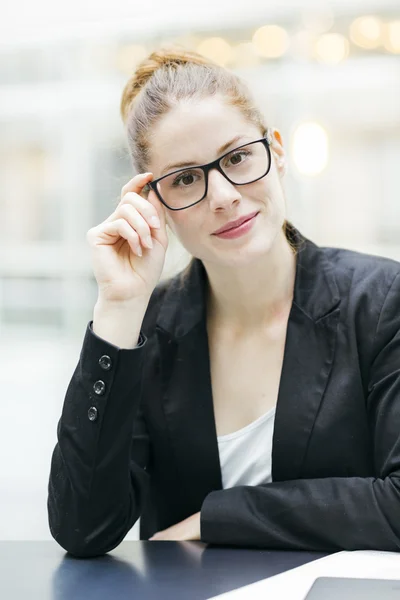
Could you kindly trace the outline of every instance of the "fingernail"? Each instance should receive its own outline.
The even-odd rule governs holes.
[[[140,257],[142,256],[142,250],[140,246],[137,248],[137,252]]]
[[[160,228],[161,225],[160,222],[159,218],[155,216],[152,216],[150,220],[151,225],[156,228]]]
[[[152,236],[147,236],[145,237],[145,241],[146,245],[150,248],[153,248],[153,243],[151,237]]]

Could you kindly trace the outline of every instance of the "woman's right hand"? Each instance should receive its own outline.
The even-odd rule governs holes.
[[[140,195],[146,183],[152,179],[152,173],[138,174],[122,188],[120,201],[115,211],[104,221],[87,232],[87,240],[91,248],[91,252],[93,271],[98,284],[99,298],[106,303],[128,303],[137,299],[149,299],[161,276],[168,244],[164,208],[154,192],[150,190],[147,200]],[[153,221],[154,216],[159,221],[159,227]]]

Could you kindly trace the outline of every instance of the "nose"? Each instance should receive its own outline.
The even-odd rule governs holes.
[[[240,201],[241,195],[237,188],[232,184],[216,169],[212,169],[208,175],[208,186],[207,197],[211,210],[226,209],[231,207],[233,203]]]

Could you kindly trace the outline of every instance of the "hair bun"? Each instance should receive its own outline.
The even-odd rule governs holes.
[[[135,71],[124,87],[121,100],[120,109],[123,121],[126,122],[129,111],[133,101],[139,92],[146,84],[157,70],[164,67],[174,67],[187,64],[206,65],[217,67],[218,65],[204,56],[198,53],[176,45],[172,46],[164,47],[153,52],[146,58],[139,63]]]

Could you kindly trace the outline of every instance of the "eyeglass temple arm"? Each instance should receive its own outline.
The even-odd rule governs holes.
[[[267,141],[269,145],[272,145],[273,141],[273,135],[272,131],[274,131],[270,128],[267,128],[265,134],[264,134]]]

